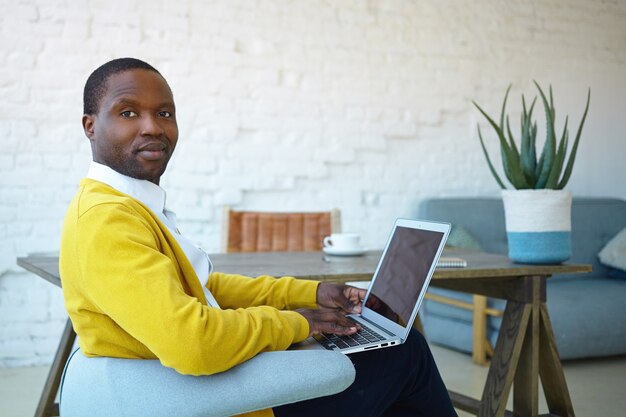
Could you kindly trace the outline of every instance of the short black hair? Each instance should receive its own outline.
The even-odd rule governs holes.
[[[126,57],[115,59],[104,64],[91,73],[87,80],[84,88],[83,101],[83,113],[92,115],[98,112],[102,97],[106,94],[107,88],[107,81],[112,75],[135,69],[144,69],[156,72],[157,74],[161,75],[159,71],[149,64],[139,59]]]

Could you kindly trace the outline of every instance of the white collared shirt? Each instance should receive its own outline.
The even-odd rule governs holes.
[[[159,186],[149,181],[134,178],[121,174],[109,167],[92,161],[88,170],[87,178],[102,182],[123,193],[128,195],[146,205],[168,229],[174,237],[193,267],[203,289],[207,301],[210,306],[219,308],[219,305],[211,293],[206,287],[209,276],[213,268],[212,264],[207,253],[188,239],[181,235],[177,227],[177,221],[175,213],[165,208],[166,192]]]

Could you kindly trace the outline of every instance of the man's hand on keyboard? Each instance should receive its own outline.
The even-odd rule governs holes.
[[[321,308],[319,309],[298,309],[296,311],[305,317],[309,324],[309,336],[322,333],[328,333],[340,335],[348,335],[353,334],[360,330],[360,325],[344,315],[346,314],[336,309]]]
[[[321,309],[322,308],[336,309],[346,314],[361,314],[362,301],[367,292],[366,290],[344,285],[329,283],[322,283],[318,286],[317,293],[317,303]]]

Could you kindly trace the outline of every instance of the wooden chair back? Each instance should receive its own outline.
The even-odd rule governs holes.
[[[322,249],[322,242],[324,237],[340,231],[340,213],[338,209],[325,212],[270,212],[248,211],[234,211],[229,207],[225,207],[223,221],[223,250],[228,253],[237,252],[309,251],[318,251]]]

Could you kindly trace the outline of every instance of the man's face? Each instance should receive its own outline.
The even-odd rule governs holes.
[[[156,184],[164,172],[177,143],[178,129],[175,114],[175,106],[171,90],[163,77],[153,71],[142,69],[134,69],[111,75],[108,80],[106,94],[102,97],[97,114],[83,116],[83,125],[85,133],[91,142],[93,161],[106,165],[120,173],[134,178],[148,180]]]

